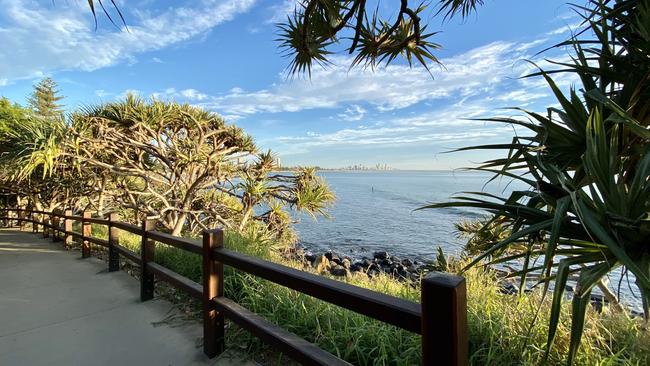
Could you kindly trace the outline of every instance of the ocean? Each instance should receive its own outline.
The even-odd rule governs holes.
[[[483,187],[490,175],[473,172],[457,171],[323,171],[318,173],[325,178],[336,195],[336,204],[329,210],[330,218],[313,219],[306,215],[298,216],[299,221],[295,226],[302,244],[306,249],[316,252],[331,250],[355,256],[369,255],[374,251],[385,250],[394,255],[411,257],[417,259],[434,259],[440,246],[446,254],[459,255],[465,242],[457,237],[454,224],[464,220],[476,220],[484,214],[476,210],[450,208],[417,210],[429,203],[447,201],[456,193],[464,191],[485,191],[496,194],[509,194],[513,186],[508,184],[510,180],[497,181]]]
[[[320,217],[315,220],[306,215],[297,215],[298,222],[294,226],[299,235],[299,242],[308,252],[321,253],[329,250],[358,259],[366,256],[371,257],[374,251],[386,251],[399,257],[425,261],[435,259],[439,247],[448,255],[459,255],[465,243],[455,229],[454,224],[466,220],[477,220],[486,214],[478,210],[451,208],[417,210],[429,203],[449,201],[453,195],[465,191],[481,191],[507,197],[513,189],[522,189],[524,184],[507,179],[496,180],[485,186],[491,175],[478,172],[454,171],[320,171],[320,175],[325,178],[336,195],[336,202],[329,211],[330,219]],[[640,311],[641,303],[634,285],[634,277],[630,275],[623,279],[621,289],[621,302]],[[618,270],[611,275],[610,280],[614,291],[623,274]]]

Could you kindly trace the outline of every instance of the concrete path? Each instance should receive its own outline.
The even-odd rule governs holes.
[[[202,328],[198,322],[192,321],[170,324],[164,321],[175,314],[171,303],[158,298],[144,303],[139,302],[139,282],[123,271],[108,273],[104,262],[95,258],[81,260],[79,252],[62,250],[61,245],[42,239],[41,235],[11,230],[0,230],[0,366],[77,365],[250,365],[229,354],[209,361],[203,354],[201,346]]]

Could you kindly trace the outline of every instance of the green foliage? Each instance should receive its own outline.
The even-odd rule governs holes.
[[[468,266],[474,266],[487,259],[490,265],[519,259],[524,267],[511,275],[520,277],[522,289],[528,275],[536,274],[545,293],[554,281],[553,299],[550,308],[548,339],[545,349],[548,356],[557,340],[565,286],[570,275],[577,274],[578,278],[572,304],[571,340],[567,349],[569,363],[576,361],[591,291],[597,285],[608,295],[603,279],[611,272],[622,267],[636,278],[636,287],[642,297],[646,320],[650,303],[650,151],[650,107],[650,43],[641,31],[649,24],[648,1],[595,1],[577,9],[585,12],[585,31],[558,46],[571,46],[574,51],[572,63],[551,62],[562,67],[554,72],[570,73],[582,80],[582,96],[573,87],[567,92],[561,91],[548,72],[542,70],[532,75],[544,77],[561,107],[549,107],[546,115],[524,110],[529,119],[493,118],[488,121],[512,124],[528,131],[529,135],[520,133],[508,144],[468,147],[460,150],[508,149],[507,157],[488,161],[473,169],[515,179],[525,184],[528,188],[515,191],[508,197],[500,197],[479,192],[458,195],[453,202],[432,205],[427,207],[471,207],[484,209],[493,215],[477,232],[479,254]],[[530,265],[539,261],[542,265]]]
[[[412,365],[420,363],[421,348],[419,336],[249,275],[226,267],[225,279],[226,295],[250,310],[356,365]],[[470,365],[540,365],[544,359],[547,328],[545,324],[551,303],[548,299],[543,300],[539,290],[515,300],[513,296],[501,293],[496,273],[473,267],[465,273],[468,295],[468,319],[470,334]],[[650,362],[650,334],[642,329],[642,322],[623,313],[605,310],[602,314],[588,309],[586,316],[583,346],[576,356],[575,365],[644,365]],[[253,229],[244,233],[226,231],[226,248],[307,271],[301,263],[286,260],[273,249],[274,242]],[[230,324],[226,328],[227,345],[246,349],[249,355],[270,365],[285,365],[288,360],[271,349],[246,331]],[[199,256],[161,244],[156,245],[156,258],[157,262],[197,282],[201,280],[201,260]],[[382,275],[370,280],[365,275],[356,275],[346,281],[352,284],[413,301],[419,301],[419,287]],[[547,365],[561,365],[569,345],[571,332],[567,321],[571,313],[570,304],[561,304],[561,320],[556,337],[556,346],[549,355]],[[140,248],[140,237],[122,231],[119,242],[137,253]],[[465,263],[447,259],[450,271],[458,270]],[[93,226],[93,235],[106,238],[104,227]],[[544,318],[538,318],[538,308],[541,303]]]
[[[63,119],[63,114],[62,105],[57,103],[64,98],[59,95],[56,82],[51,77],[46,77],[34,86],[34,90],[28,101],[30,107],[40,117],[48,119]]]
[[[441,46],[428,40],[436,33],[426,33],[427,26],[422,24],[420,16],[427,6],[423,4],[416,7],[410,7],[407,0],[401,1],[395,21],[391,22],[380,18],[377,11],[369,11],[365,0],[346,1],[320,0],[303,0],[296,8],[292,16],[284,23],[279,24],[280,36],[278,40],[288,56],[293,58],[288,68],[291,74],[307,72],[310,76],[313,63],[326,64],[331,53],[328,49],[334,44],[339,42],[339,33],[348,31],[354,34],[347,50],[350,54],[357,53],[351,66],[362,65],[374,67],[384,62],[388,64],[401,55],[412,65],[414,59],[422,66],[429,69],[429,62],[440,63],[431,52]],[[457,4],[450,5],[454,9],[465,6],[465,0]]]
[[[12,104],[4,97],[0,102],[0,189],[6,192],[11,192],[30,197],[32,203],[41,207],[53,208],[67,192],[71,192],[78,188],[79,182],[73,179],[65,172],[71,170],[62,163],[60,158],[63,154],[61,142],[65,139],[66,126],[63,120],[59,118],[46,118],[16,104]],[[58,174],[54,175],[55,170]]]
[[[186,104],[143,99],[130,95],[123,100],[89,107],[72,113],[67,124],[62,118],[46,118],[3,99],[0,108],[0,159],[3,163],[0,182],[7,192],[27,197],[33,205],[50,209],[65,206],[78,210],[93,209],[102,214],[109,209],[120,211],[134,223],[144,216],[155,218],[161,227],[174,235],[199,233],[204,229],[220,226],[245,231],[250,227],[285,243],[292,243],[295,239],[288,210],[293,209],[316,216],[324,214],[335,198],[325,181],[311,169],[303,169],[291,174],[277,174],[277,159],[272,152],[258,152],[252,138],[239,127],[227,123],[218,114]]]

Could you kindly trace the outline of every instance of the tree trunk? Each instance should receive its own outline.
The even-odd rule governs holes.
[[[618,298],[617,297],[609,288],[607,284],[604,280],[601,279],[597,284],[598,288],[600,289],[603,294],[604,298],[609,302],[609,306],[617,311],[622,311],[624,310],[620,303]]]
[[[175,236],[180,236],[186,220],[187,218],[187,213],[181,213],[177,218],[173,229],[171,234]]]
[[[249,207],[245,208],[244,214],[242,218],[242,220],[239,226],[239,230],[242,231],[243,231],[253,211],[252,206],[247,206]]]

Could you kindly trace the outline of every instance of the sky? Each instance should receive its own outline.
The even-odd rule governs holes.
[[[315,67],[311,77],[290,77],[285,70],[290,62],[278,47],[276,24],[293,11],[296,0],[267,0],[119,1],[129,31],[115,27],[99,14],[97,29],[85,0],[0,0],[0,95],[24,104],[34,84],[47,75],[58,81],[67,110],[120,99],[128,93],[197,105],[215,112],[251,133],[260,149],[275,151],[283,165],[306,165],[333,168],[357,164],[386,164],[397,169],[452,169],[471,165],[501,153],[470,152],[448,153],[455,148],[476,144],[509,142],[517,131],[510,126],[471,120],[475,118],[518,115],[507,107],[519,107],[542,112],[555,103],[546,84],[538,78],[520,78],[534,69],[526,60],[536,61],[541,67],[551,67],[544,59],[567,60],[568,50],[556,49],[538,55],[540,51],[567,38],[580,21],[564,0],[489,0],[466,20],[435,17],[435,0],[422,16],[428,31],[440,31],[430,39],[443,47],[433,52],[444,66],[431,65],[432,75],[421,67],[410,68],[402,59],[380,69],[349,68],[350,56],[340,51],[331,56],[332,64],[324,68]],[[396,0],[383,0],[377,5],[380,13],[390,18]],[[566,89],[576,80],[561,75],[557,82]]]

